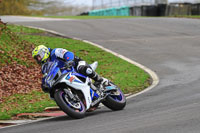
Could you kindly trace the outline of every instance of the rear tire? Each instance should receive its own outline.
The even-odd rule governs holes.
[[[119,94],[120,95],[113,96],[115,95],[108,95],[105,100],[105,101],[102,102],[104,105],[114,111],[120,110],[124,109],[124,108],[126,105],[126,99],[123,93],[119,87],[118,90],[117,90]]]
[[[85,107],[82,101],[80,99],[79,103],[80,101],[80,109],[76,109],[71,106],[70,105],[65,98],[66,94],[63,90],[59,89],[61,90],[56,91],[54,95],[55,100],[57,104],[60,108],[63,111],[69,116],[73,118],[79,119],[85,117],[86,108]]]

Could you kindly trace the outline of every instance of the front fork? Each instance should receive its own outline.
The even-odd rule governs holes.
[[[72,100],[77,101],[75,102],[80,102],[80,100],[77,95],[74,95],[70,89],[63,89],[67,96]]]

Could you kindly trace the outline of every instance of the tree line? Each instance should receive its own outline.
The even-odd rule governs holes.
[[[76,15],[85,11],[89,9],[89,7],[82,7],[84,6],[78,7],[74,6],[67,4],[69,5],[65,5],[62,0],[0,0],[0,15],[47,15],[45,16],[52,15]]]
[[[43,14],[42,11],[35,9],[31,9],[30,7],[34,5],[43,4],[38,0],[1,0],[0,7],[0,15],[33,15],[37,14],[39,15]]]

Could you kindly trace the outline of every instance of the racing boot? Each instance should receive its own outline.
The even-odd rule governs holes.
[[[97,86],[95,87],[100,88],[100,85],[106,86],[109,85],[109,80],[105,78],[100,76],[95,72],[95,76],[92,78],[95,82],[94,81],[94,86]]]
[[[100,85],[108,85],[109,82],[108,79],[104,78],[100,76],[89,66],[80,66],[78,71],[81,73],[82,72],[84,72],[82,73],[86,75],[95,81],[94,84],[95,87],[100,88]]]

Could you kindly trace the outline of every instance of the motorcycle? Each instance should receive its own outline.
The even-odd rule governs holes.
[[[78,119],[83,118],[88,110],[94,107],[99,107],[97,106],[101,103],[110,109],[114,111],[118,110],[122,110],[125,107],[126,103],[126,99],[123,93],[120,88],[110,81],[108,85],[101,85],[97,87],[93,84],[91,79],[81,74],[76,72],[75,68],[73,66],[61,68],[58,67],[58,62],[54,61],[55,62],[48,62],[46,70],[47,70],[45,74],[44,75],[44,82],[51,96],[53,96],[56,103],[60,108],[63,111],[69,116],[73,118],[77,118]],[[95,71],[96,67],[97,69],[98,62],[93,62],[95,63],[90,64],[91,68]]]

